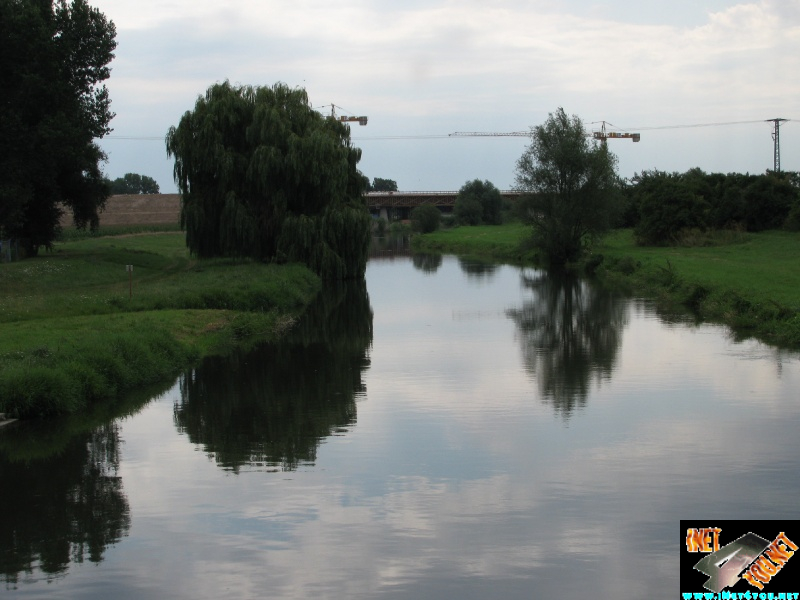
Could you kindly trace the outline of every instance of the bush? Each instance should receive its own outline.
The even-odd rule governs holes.
[[[389,226],[389,230],[390,234],[395,235],[406,235],[410,233],[410,225],[406,222],[399,222],[395,221],[397,222],[392,222]]]
[[[637,243],[641,245],[666,245],[674,243],[680,232],[694,228],[704,229],[707,225],[706,220],[708,205],[702,197],[694,193],[678,173],[670,174],[654,171],[644,173],[638,180],[636,192],[640,209],[640,220],[634,231]]]
[[[661,245],[680,243],[692,245],[705,245],[720,243],[720,238],[714,231],[732,230],[741,234],[746,230],[755,232],[768,229],[800,227],[800,209],[794,209],[798,202],[797,174],[768,172],[764,175],[705,173],[699,169],[692,169],[683,174],[652,171],[636,175],[627,191],[622,225],[634,226],[638,244]]]
[[[780,228],[788,217],[791,207],[797,196],[797,192],[787,180],[771,173],[764,176],[759,177],[744,190],[745,204],[745,215],[748,231],[759,231]]]
[[[83,344],[69,355],[57,352],[42,353],[38,348],[24,353],[18,364],[4,365],[0,372],[0,411],[18,418],[36,418],[76,412],[99,400],[110,399],[141,385],[153,383],[175,374],[194,357],[193,353],[165,331],[144,330],[139,332],[99,336]]]
[[[784,223],[784,228],[790,231],[800,231],[800,202],[796,202],[791,208],[787,217]]]
[[[467,183],[460,189],[454,209],[455,215],[460,224],[473,225],[485,224],[494,225],[502,223],[503,200],[499,190],[490,182],[476,179]]]
[[[411,224],[412,230],[421,233],[430,233],[436,231],[439,227],[441,219],[441,212],[435,206],[429,205],[422,205],[413,209],[411,213]]]

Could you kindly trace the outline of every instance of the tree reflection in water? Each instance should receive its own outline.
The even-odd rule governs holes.
[[[186,433],[192,442],[203,446],[221,467],[237,472],[243,467],[292,470],[304,462],[313,462],[321,440],[354,423],[356,419],[356,399],[366,392],[362,376],[369,365],[368,353],[372,343],[372,313],[364,281],[339,284],[323,291],[290,333],[278,343],[264,345],[252,351],[208,359],[181,378],[181,399],[174,405],[174,420],[179,431]]]
[[[441,254],[426,253],[414,253],[411,258],[414,268],[421,271],[426,274],[435,274],[441,266],[443,261],[443,258]]]
[[[475,280],[481,280],[487,282],[491,282],[499,268],[501,266],[494,262],[486,261],[476,258],[470,258],[458,257],[459,265],[468,278]]]
[[[0,478],[3,488],[0,498],[0,570],[7,587],[14,587],[23,573],[30,575],[38,569],[50,579],[66,572],[70,562],[101,562],[106,548],[120,540],[130,530],[130,510],[119,475],[119,425],[111,422],[88,433],[75,436],[57,453],[45,458],[0,460]],[[13,430],[3,432],[4,442],[11,443],[15,434]],[[21,429],[19,435],[35,435],[39,432]]]
[[[534,294],[520,309],[507,309],[507,314],[517,325],[526,371],[537,380],[542,398],[553,405],[556,412],[566,419],[576,408],[585,405],[591,380],[610,379],[627,320],[624,304],[613,294],[572,275],[538,271],[522,275],[523,285]]]

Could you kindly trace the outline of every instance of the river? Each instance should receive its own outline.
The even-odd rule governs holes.
[[[285,340],[224,358],[208,359],[170,385],[118,407],[123,416],[92,415],[90,428],[76,419],[36,426],[17,423],[0,430],[0,597],[158,599],[170,598],[435,598],[439,599],[594,598],[676,598],[682,589],[681,554],[686,534],[680,520],[706,519],[709,526],[728,520],[797,519],[800,487],[800,355],[747,340],[736,340],[724,327],[697,323],[687,316],[660,313],[649,301],[618,296],[577,278],[549,275],[536,269],[389,251],[369,262],[365,283],[328,289]]]

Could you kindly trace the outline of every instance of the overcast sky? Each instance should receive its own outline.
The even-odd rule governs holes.
[[[352,137],[364,153],[359,167],[366,176],[396,179],[400,190],[455,190],[476,177],[508,190],[514,185],[515,164],[529,141],[525,138],[451,138],[450,132],[520,132],[542,123],[558,106],[580,117],[592,131],[602,119],[624,130],[641,132],[641,142],[610,140],[624,178],[647,169],[683,171],[696,166],[710,172],[762,172],[773,167],[772,124],[763,120],[777,118],[795,119],[780,127],[782,170],[800,170],[800,0],[385,0],[235,0],[88,0],[116,24],[118,46],[110,80],[114,132],[100,143],[110,156],[104,171],[113,179],[131,171],[155,177],[164,193],[176,191],[163,139],[167,131],[211,84],[228,79],[235,84],[271,85],[279,81],[306,89],[312,105],[327,114],[334,103],[338,113],[369,116],[366,128],[353,123]]]

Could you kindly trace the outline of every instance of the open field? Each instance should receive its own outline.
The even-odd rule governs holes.
[[[116,195],[109,197],[104,208],[100,213],[100,227],[103,228],[111,226],[150,225],[178,224],[180,220],[180,194],[131,194],[129,195]],[[61,224],[65,230],[72,227],[72,219],[68,212],[62,217]]]
[[[635,245],[631,230],[618,230],[608,235],[594,250],[595,259],[602,261],[594,273],[604,284],[625,289],[630,293],[655,297],[661,302],[686,306],[702,318],[730,325],[738,334],[755,336],[768,342],[793,347],[800,346],[800,233],[770,231],[738,236],[735,243],[693,247],[640,247]],[[414,247],[421,250],[485,255],[508,261],[534,261],[535,254],[526,243],[527,231],[521,223],[497,226],[461,227],[416,237]]]
[[[117,396],[120,392],[157,381],[175,373],[203,355],[219,352],[242,340],[256,336],[265,337],[288,326],[320,289],[319,278],[299,265],[268,265],[246,260],[194,260],[189,257],[181,232],[152,235],[92,238],[57,245],[55,251],[33,259],[0,265],[0,412],[24,416],[80,411],[94,400]],[[125,265],[134,265],[130,279]]]

